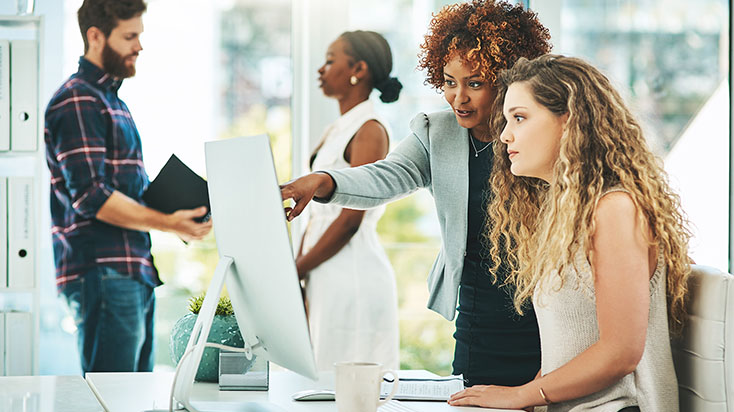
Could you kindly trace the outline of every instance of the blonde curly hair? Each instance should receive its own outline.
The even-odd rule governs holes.
[[[596,204],[607,189],[617,186],[627,190],[636,206],[640,223],[650,229],[650,245],[657,245],[667,268],[667,304],[670,331],[680,331],[685,317],[685,303],[690,266],[687,254],[690,235],[687,221],[680,209],[680,198],[671,190],[661,163],[648,148],[640,126],[605,76],[592,66],[580,59],[555,55],[545,55],[532,60],[520,58],[515,65],[500,75],[497,102],[502,102],[510,84],[523,81],[539,103],[557,115],[568,114],[568,119],[561,139],[559,156],[553,168],[553,184],[549,185],[538,179],[511,175],[506,143],[497,140],[494,145],[495,158],[491,180],[492,201],[488,207],[489,218],[487,241],[493,261],[493,270],[499,268],[501,256],[505,255],[512,271],[505,282],[515,285],[515,307],[521,314],[537,284],[556,270],[563,276],[565,268],[575,265],[572,254],[581,245],[585,256],[591,263]],[[496,136],[500,136],[506,120],[498,113],[491,121]]]

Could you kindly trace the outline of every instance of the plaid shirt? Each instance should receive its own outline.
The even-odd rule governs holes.
[[[45,139],[48,164],[51,176],[51,202],[52,231],[57,287],[61,288],[65,283],[78,278],[98,266],[105,266],[154,287],[161,284],[150,251],[151,241],[148,233],[113,226],[96,219],[97,212],[115,189],[142,204],[141,197],[149,182],[143,163],[140,137],[127,106],[116,94],[122,83],[82,57],[77,72],[66,81],[51,99],[45,113]]]

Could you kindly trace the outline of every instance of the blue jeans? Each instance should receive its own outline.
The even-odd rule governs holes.
[[[78,345],[83,372],[152,372],[154,362],[153,345],[155,298],[153,288],[138,281],[105,267],[99,267],[64,285],[61,291],[71,311],[77,325]]]

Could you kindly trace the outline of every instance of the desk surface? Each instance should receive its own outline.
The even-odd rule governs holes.
[[[108,412],[128,412],[152,410],[167,410],[173,376],[173,372],[155,373],[87,373],[86,380],[91,388]],[[320,381],[313,381],[288,371],[270,371],[270,391],[219,391],[217,383],[195,383],[192,392],[192,401],[214,401],[229,402],[268,401],[290,412],[328,412],[336,411],[335,402],[296,402],[291,399],[291,395],[299,390],[333,388],[333,374],[322,374]],[[407,406],[420,412],[448,412],[469,411],[502,412],[507,410],[452,407],[444,402],[403,402]]]
[[[0,411],[54,412],[103,412],[104,410],[85,381],[81,376],[24,376],[20,377],[0,377]]]

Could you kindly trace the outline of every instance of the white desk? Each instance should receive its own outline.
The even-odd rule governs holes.
[[[173,373],[157,373],[86,373],[86,380],[102,404],[106,406],[108,412],[137,412],[149,410],[167,410],[173,377]],[[244,391],[219,391],[216,383],[195,383],[192,392],[192,401],[218,401],[229,402],[268,401],[290,412],[335,412],[336,407],[334,402],[297,402],[290,399],[293,393],[306,389],[333,389],[333,374],[323,374],[319,381],[315,382],[288,371],[270,371],[270,390],[258,392]],[[434,412],[484,411],[513,412],[499,409],[483,409],[463,407],[452,407],[444,402],[404,402],[408,406],[417,411]]]
[[[19,377],[0,377],[0,411],[27,412],[103,412],[104,410],[85,381],[81,376],[23,376]]]

